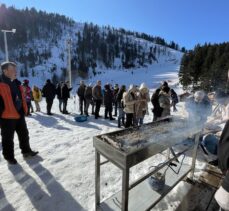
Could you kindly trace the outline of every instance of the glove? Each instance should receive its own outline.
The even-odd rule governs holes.
[[[217,202],[222,209],[226,211],[229,211],[229,192],[227,192],[222,186],[216,191],[215,196],[215,198]]]

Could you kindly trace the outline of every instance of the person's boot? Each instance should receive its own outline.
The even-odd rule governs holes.
[[[36,156],[39,152],[38,151],[34,151],[30,150],[32,151],[25,153],[23,153],[23,157],[25,158],[32,157]]]
[[[17,160],[14,158],[10,159],[6,159],[6,160],[8,163],[8,164],[12,165],[16,165],[17,164]]]

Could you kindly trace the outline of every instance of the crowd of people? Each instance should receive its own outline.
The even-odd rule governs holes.
[[[139,126],[143,124],[144,117],[149,114],[148,108],[148,104],[151,100],[153,107],[152,111],[153,115],[153,122],[159,119],[170,115],[171,106],[173,107],[173,111],[177,111],[176,106],[178,102],[178,97],[175,91],[169,88],[168,83],[165,81],[153,94],[150,99],[149,89],[144,82],[139,87],[135,85],[130,85],[128,89],[123,85],[116,84],[113,88],[111,84],[105,84],[103,88],[100,80],[94,86],[90,82],[87,86],[84,81],[81,81],[76,93],[79,99],[79,107],[80,115],[84,115],[89,116],[89,108],[91,105],[91,115],[94,115],[95,119],[101,118],[100,111],[101,106],[104,106],[104,118],[113,121],[117,116],[118,123],[118,127],[123,127],[127,128],[133,126]],[[32,90],[29,85],[29,80],[25,79],[22,84],[24,94],[28,109],[28,116],[34,111],[32,101],[34,101],[37,113],[41,111],[39,103],[42,99],[42,97],[46,97],[47,111],[47,115],[52,115],[51,109],[56,95],[59,102],[59,111],[64,114],[69,114],[67,108],[67,104],[72,88],[69,84],[69,82],[59,82],[56,87],[49,79],[41,90],[35,85]]]
[[[152,112],[154,117],[153,120],[155,121],[159,119],[170,115],[171,106],[173,107],[173,111],[177,111],[176,106],[178,102],[178,97],[175,91],[169,88],[168,83],[165,81],[153,94],[150,99],[149,89],[144,82],[139,86],[133,85],[131,84],[128,89],[123,85],[115,84],[114,87],[110,84],[106,84],[102,87],[101,81],[97,81],[96,85],[92,87],[92,84],[86,85],[84,81],[81,81],[78,89],[77,94],[79,98],[79,102],[80,114],[89,116],[88,109],[91,104],[92,110],[92,114],[97,119],[101,117],[100,112],[101,105],[105,106],[104,117],[105,119],[114,120],[114,117],[117,117],[118,123],[118,127],[124,126],[126,128],[133,126],[138,126],[142,125],[145,115],[149,114],[148,107],[148,102],[152,101],[153,108]]]

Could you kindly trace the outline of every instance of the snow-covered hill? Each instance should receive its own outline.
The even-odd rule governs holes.
[[[63,80],[68,80],[68,72],[66,71],[67,65],[67,49],[66,42],[70,37],[72,41],[72,58],[75,59],[79,56],[76,51],[78,44],[78,33],[83,34],[84,24],[76,23],[72,26],[63,26],[59,36],[60,38],[54,41],[52,37],[45,39],[36,39],[30,40],[25,44],[17,49],[9,52],[11,60],[15,60],[18,64],[18,74],[21,79],[28,78],[34,84],[36,84],[41,87],[47,79],[52,79],[56,81]],[[125,35],[124,42],[128,42],[129,45],[137,45],[140,49],[138,54],[143,54],[145,62],[140,64],[138,59],[132,60],[134,67],[126,69],[123,66],[123,59],[125,59],[126,54],[121,51],[119,57],[114,58],[114,61],[111,67],[107,68],[105,64],[99,60],[95,60],[96,66],[94,70],[90,67],[84,79],[93,83],[98,79],[103,79],[105,83],[123,83],[125,82],[138,84],[145,80],[151,87],[152,77],[167,68],[167,71],[172,71],[177,68],[179,69],[179,65],[183,54],[179,51],[136,37],[132,35]],[[72,68],[72,75],[73,85],[78,84],[81,78],[76,64],[76,69]],[[23,58],[21,55],[27,56],[26,58],[32,57],[33,65],[29,60],[22,63],[16,59]],[[0,50],[0,59],[4,61],[4,52]],[[148,60],[148,58],[153,49],[155,51],[151,54],[156,58]],[[101,28],[100,34],[104,28]],[[86,55],[91,58],[92,55]]]

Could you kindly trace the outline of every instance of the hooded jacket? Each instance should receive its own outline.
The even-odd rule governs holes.
[[[137,103],[137,107],[136,116],[139,118],[143,118],[145,114],[148,114],[148,102],[150,101],[149,90],[145,84],[144,83],[142,84],[141,85],[139,89],[139,93],[138,98],[140,100],[138,104]]]
[[[102,100],[103,98],[101,86],[97,85],[95,85],[92,90],[93,99],[96,100]]]
[[[53,100],[55,98],[56,92],[55,86],[48,80],[47,81],[45,85],[42,90],[43,96],[46,97],[46,100]]]
[[[162,112],[161,117],[165,117],[170,115],[170,95],[163,91],[161,91],[159,95],[159,104],[161,108],[163,108]]]
[[[135,88],[131,86],[128,91],[123,93],[123,98],[124,108],[124,112],[127,113],[132,113],[132,114],[136,113],[136,107],[138,102],[136,92],[136,88]]]

